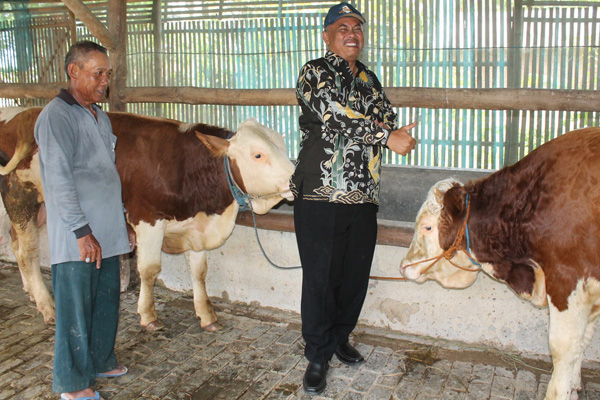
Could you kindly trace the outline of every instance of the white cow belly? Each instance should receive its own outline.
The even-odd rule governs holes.
[[[164,252],[172,254],[178,254],[190,250],[197,251],[210,250],[221,246],[231,234],[235,225],[235,221],[239,207],[237,203],[233,202],[221,215],[214,214],[209,216],[202,212],[195,215],[195,217],[182,221],[167,221],[165,229],[165,233],[162,248]]]

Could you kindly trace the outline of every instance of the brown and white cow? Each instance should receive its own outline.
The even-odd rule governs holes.
[[[142,325],[153,331],[162,327],[155,310],[153,288],[161,267],[161,251],[172,254],[185,253],[191,270],[195,311],[205,329],[218,329],[217,318],[206,292],[205,279],[207,270],[206,251],[221,246],[231,234],[239,208],[226,179],[224,157],[229,160],[234,181],[251,196],[252,209],[262,215],[284,198],[292,199],[288,182],[293,170],[281,135],[251,119],[241,124],[231,138],[227,138],[231,133],[224,129],[203,124],[188,125],[174,120],[146,117],[125,113],[109,113],[114,132],[118,139],[116,149],[117,167],[122,180],[123,198],[129,222],[137,233],[137,259],[141,282],[138,310]],[[38,228],[43,218],[43,197],[36,144],[33,138],[34,124],[41,109],[0,108],[0,165],[0,191],[15,233],[12,247],[22,273],[24,288],[30,293],[48,323],[54,318],[53,301],[42,280],[38,258]]]
[[[549,305],[549,342],[554,368],[546,395],[549,400],[576,398],[581,386],[580,370],[584,351],[592,337],[595,323],[600,311],[600,128],[595,127],[569,132],[541,146],[518,162],[476,182],[465,185],[449,180],[438,182],[430,191],[417,216],[414,238],[401,267],[404,277],[420,282],[432,279],[449,288],[465,288],[475,281],[480,267],[491,276],[506,283],[518,294],[538,305]]]

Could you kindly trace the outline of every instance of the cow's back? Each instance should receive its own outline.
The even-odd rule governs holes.
[[[471,186],[474,206],[480,216],[472,227],[497,243],[487,244],[488,250],[478,252],[491,260],[502,259],[515,263],[526,263],[533,260],[542,267],[546,276],[547,292],[553,294],[553,303],[560,309],[566,308],[567,297],[574,290],[579,278],[594,277],[600,281],[600,128],[587,128],[567,133],[541,146],[514,165],[503,169]],[[489,261],[482,257],[483,262]]]
[[[144,221],[152,224],[159,219],[185,220],[202,211],[208,214],[221,214],[233,200],[225,179],[223,161],[212,156],[207,149],[194,134],[195,130],[214,136],[224,137],[229,133],[221,128],[202,124],[192,125],[185,125],[173,120],[139,116],[126,113],[109,113],[115,135],[118,137],[116,151],[116,161],[123,186],[123,200],[131,222],[135,224]]]
[[[0,108],[0,163],[5,166],[13,156],[18,144],[22,146],[27,146],[29,155],[18,165],[18,169],[25,169],[30,167],[31,157],[37,149],[37,145],[34,138],[34,127],[38,116],[42,109],[41,107],[26,108],[18,107],[8,107],[6,108]]]

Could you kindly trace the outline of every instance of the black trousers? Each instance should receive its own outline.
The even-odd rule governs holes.
[[[331,359],[338,344],[348,341],[349,335],[356,326],[367,292],[371,265],[375,248],[377,232],[377,206],[373,204],[349,205],[325,202],[305,200],[300,197],[294,201],[294,216],[296,235],[303,272],[302,295],[301,303],[302,333],[306,343],[305,356],[311,362],[325,363]]]

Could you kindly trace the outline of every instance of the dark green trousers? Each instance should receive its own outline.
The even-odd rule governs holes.
[[[93,386],[97,373],[107,372],[117,367],[117,361],[114,349],[119,317],[120,285],[120,257],[116,256],[102,260],[101,269],[96,269],[96,263],[70,262],[52,265],[52,281],[56,310],[55,350],[53,376],[53,391],[60,393],[77,391]]]

